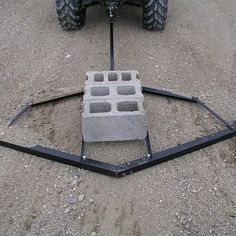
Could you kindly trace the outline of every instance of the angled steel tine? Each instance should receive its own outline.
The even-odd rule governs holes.
[[[54,102],[63,99],[70,98],[75,96],[79,96],[83,95],[83,90],[79,90],[81,91],[77,91],[69,93],[63,95],[55,96],[57,97],[47,98],[49,99],[33,102],[28,102],[24,105],[23,105],[21,109],[10,121],[8,125],[8,127],[9,127],[16,122],[16,120],[22,116],[29,108],[44,104],[51,103],[49,102]]]
[[[11,119],[8,125],[9,128],[13,123],[15,123],[17,119],[21,117],[32,105],[32,104],[27,102],[26,104],[22,106],[21,110]]]

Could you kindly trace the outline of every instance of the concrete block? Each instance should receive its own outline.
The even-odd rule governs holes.
[[[138,72],[134,71],[118,71],[110,72],[107,71],[103,72],[87,72],[87,78],[83,103],[82,126],[83,137],[86,142],[111,141],[134,140],[140,140],[145,138],[147,133],[147,126],[146,115],[143,106],[144,98],[142,93],[141,84],[138,78]]]

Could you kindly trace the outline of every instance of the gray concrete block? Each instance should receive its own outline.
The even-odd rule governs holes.
[[[82,126],[83,137],[86,142],[111,141],[134,140],[140,140],[145,138],[147,133],[147,126],[146,115],[143,106],[144,98],[142,93],[141,84],[138,79],[138,72],[134,71],[119,71],[109,72],[87,72],[87,78],[83,103]]]

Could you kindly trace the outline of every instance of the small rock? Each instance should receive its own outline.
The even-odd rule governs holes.
[[[149,58],[149,59],[153,60],[154,58],[152,56],[148,56]]]
[[[82,202],[84,199],[84,194],[80,194],[78,200],[79,198],[79,202]]]
[[[69,205],[67,203],[62,206],[64,208],[65,208]]]
[[[98,234],[96,232],[92,232],[91,235],[92,236],[96,236]]]
[[[48,221],[46,220],[44,220],[39,223],[39,227],[42,228],[47,225]]]
[[[70,212],[70,208],[66,208],[64,211],[65,214],[68,214]]]
[[[61,236],[63,234],[61,233],[63,232],[59,231],[55,233],[51,236]]]
[[[14,219],[13,217],[9,220],[9,224],[12,224]]]
[[[94,200],[93,199],[89,199],[89,203],[93,204],[94,202]]]
[[[63,192],[63,189],[59,189],[58,192],[59,194]]]
[[[236,212],[232,211],[230,213],[229,211],[229,216],[232,218],[236,218]]]
[[[66,55],[66,59],[70,58],[71,56],[72,55],[68,54]]]
[[[187,229],[189,229],[189,225],[187,223],[184,227]]]
[[[77,201],[78,200],[74,197],[71,197],[69,200],[69,204],[75,204]]]

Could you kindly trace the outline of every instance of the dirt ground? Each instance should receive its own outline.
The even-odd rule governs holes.
[[[120,179],[111,178],[72,167],[27,155],[0,147],[0,235],[45,235],[58,236],[97,235],[156,235],[236,235],[236,140],[232,139],[183,157]],[[71,33],[63,31],[58,24],[54,1],[42,0],[0,0],[0,139],[31,146],[38,143],[73,153],[80,153],[81,127],[81,101],[78,97],[40,107],[29,112],[10,128],[7,127],[8,119],[13,116],[26,101],[43,98],[82,88],[85,80],[85,73],[90,70],[106,70],[109,66],[108,54],[109,30],[107,18],[102,7],[94,7],[88,10],[86,26],[80,31]],[[236,116],[236,0],[170,0],[168,24],[164,32],[158,33],[143,31],[141,21],[141,8],[123,7],[117,13],[118,17],[115,25],[116,69],[138,69],[143,85],[167,89],[189,95],[197,95],[231,122]],[[159,97],[145,96],[146,107],[153,150],[159,150],[193,139],[223,127],[197,106]],[[120,143],[88,145],[87,156],[117,164],[138,157],[144,152],[142,142]]]

